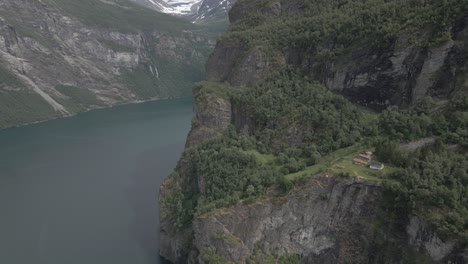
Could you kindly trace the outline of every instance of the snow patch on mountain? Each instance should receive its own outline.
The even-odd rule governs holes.
[[[197,12],[198,8],[196,7],[203,1],[201,0],[148,0],[147,1],[156,6],[161,12],[169,14],[180,15],[189,15]]]
[[[224,15],[229,11],[233,4],[234,4],[235,0],[203,0],[197,13],[195,17],[194,18],[195,21],[203,20],[211,17],[215,17]]]
[[[129,0],[141,5],[150,8],[159,12],[166,13],[171,15],[185,17],[194,22],[217,16],[225,16],[235,1],[236,0]],[[107,0],[100,0],[103,1]]]

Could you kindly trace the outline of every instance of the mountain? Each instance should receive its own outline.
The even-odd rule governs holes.
[[[196,21],[200,21],[214,19],[222,17],[225,17],[228,12],[231,8],[235,2],[235,0],[203,0],[200,4],[198,11],[194,16],[194,20]]]
[[[441,23],[436,26],[430,25],[423,32],[414,29],[429,18],[413,9],[399,15],[395,14],[397,6],[401,4],[397,1],[375,14],[365,9],[354,15],[344,11],[339,15],[352,16],[348,19],[340,17],[336,24],[332,24],[334,14],[330,10],[320,14],[322,7],[314,11],[311,3],[304,1],[286,3],[275,1],[265,1],[260,4],[256,1],[235,5],[230,14],[232,29],[218,44],[208,63],[207,79],[217,81],[226,81],[234,85],[253,85],[269,76],[275,68],[292,66],[311,78],[320,82],[331,90],[339,92],[359,103],[381,109],[393,105],[409,105],[430,94],[443,99],[454,95],[454,86],[466,76],[464,65],[466,61],[463,48],[458,44],[463,41],[463,20],[447,23],[446,18],[440,17],[433,23]],[[443,12],[442,8],[431,10],[427,6],[422,9],[432,13]],[[385,20],[387,16],[395,16],[391,22]],[[367,45],[361,45],[358,41],[371,42]],[[360,24],[354,24],[353,19],[360,20]],[[287,19],[289,23],[283,23],[282,19]],[[414,24],[412,26],[400,23]]]
[[[201,2],[201,0],[130,0],[138,4],[155,10],[164,13],[180,16],[190,16],[197,12],[198,9]]]
[[[235,2],[235,0],[130,0],[145,7],[153,9],[160,12],[169,14],[185,18],[193,22],[198,22],[217,19],[224,19],[227,17],[227,13]]]
[[[468,263],[468,15],[468,1],[450,0],[445,1],[314,0],[239,0],[229,12],[230,28],[219,40],[206,65],[206,81],[197,84],[193,92],[196,116],[183,154],[174,172],[164,182],[160,189],[161,221],[161,255],[174,263],[319,263],[331,264],[352,263]]]
[[[168,15],[159,13],[143,8],[125,0],[84,0],[79,2],[70,0],[42,0],[38,1],[16,0],[8,0],[0,2],[0,128],[24,124],[59,117],[72,115],[87,110],[120,104],[160,98],[177,97],[188,95],[193,82],[202,79],[204,62],[213,45],[213,34],[201,27]]]

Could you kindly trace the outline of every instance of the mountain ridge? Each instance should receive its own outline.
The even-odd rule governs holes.
[[[163,13],[170,14],[184,18],[195,23],[198,23],[203,21],[223,18],[225,19],[229,10],[236,0],[165,0],[130,0],[136,3],[143,6]]]
[[[0,89],[0,127],[3,128],[71,115],[84,111],[120,104],[163,98],[185,96],[189,94],[191,83],[202,79],[204,61],[213,46],[212,35],[200,27],[165,14],[161,14],[135,5],[125,0],[117,0],[111,1],[87,0],[79,2],[64,0],[18,1],[9,1],[0,2],[0,78],[2,82]]]

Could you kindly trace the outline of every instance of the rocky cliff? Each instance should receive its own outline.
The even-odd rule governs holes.
[[[362,182],[344,181],[324,176],[324,177],[305,184],[287,196],[276,201],[272,200],[261,200],[252,204],[240,205],[208,215],[196,220],[194,224],[194,243],[200,253],[198,259],[200,263],[209,262],[215,255],[235,263],[244,263],[250,260],[256,263],[260,263],[268,258],[277,259],[281,256],[300,256],[304,263],[366,263],[371,253],[369,239],[374,236],[376,215],[376,210],[380,194],[378,184]]]
[[[269,138],[256,138],[254,149],[261,149],[260,144],[270,144],[277,130],[285,128],[272,119],[276,112],[291,105],[270,95],[279,91],[267,86],[272,85],[285,86],[301,97],[301,90],[294,86],[288,87],[284,79],[265,82],[280,71],[291,71],[308,81],[317,81],[330,90],[343,95],[352,101],[371,108],[381,110],[393,105],[408,108],[424,97],[431,96],[439,103],[449,102],[454,98],[466,98],[468,87],[466,81],[468,17],[465,12],[458,12],[448,25],[433,32],[432,23],[415,33],[410,22],[404,27],[394,31],[389,38],[367,32],[370,36],[361,36],[357,30],[369,30],[369,28],[352,28],[352,21],[340,21],[340,14],[364,12],[362,20],[371,19],[363,6],[355,7],[356,1],[317,1],[239,0],[230,11],[231,30],[218,42],[207,64],[207,81],[197,86],[194,91],[194,109],[197,114],[187,141],[187,149],[172,176],[165,181],[161,188],[161,255],[174,263],[441,263],[468,264],[468,252],[465,241],[438,232],[425,218],[414,211],[397,208],[397,200],[389,197],[388,190],[379,178],[351,177],[337,173],[314,171],[314,176],[283,193],[274,186],[255,199],[245,196],[228,205],[217,205],[206,213],[197,212],[197,203],[201,203],[206,195],[207,175],[196,170],[200,155],[211,150],[219,155],[223,151],[219,145],[209,146],[217,139],[229,141],[224,134],[237,133],[243,136],[255,135],[258,124],[262,123]],[[290,125],[270,148],[275,152],[282,148],[284,153],[303,143],[310,134],[319,133],[320,127],[306,131],[301,130],[301,119],[294,115],[275,116],[281,122]],[[233,95],[257,86],[262,87],[262,93],[251,93],[255,96],[264,96],[260,102],[268,106],[247,105],[244,101],[236,102]],[[296,115],[313,115],[299,104]],[[254,151],[256,157],[268,163],[269,157]],[[313,22],[319,24],[323,32],[314,32]],[[232,143],[241,148],[244,139]],[[338,123],[343,123],[343,113],[339,113]],[[351,31],[335,30],[342,25]],[[386,1],[387,3],[407,3],[404,1]],[[371,6],[376,1],[362,1]],[[331,166],[332,161],[326,161],[324,167]],[[235,161],[226,165],[234,169]],[[340,106],[343,101],[329,102]],[[378,9],[371,9],[370,13],[379,13]],[[207,167],[216,167],[213,160]],[[333,25],[322,22],[331,20]],[[258,107],[260,113],[251,110]],[[226,183],[220,180],[219,187]],[[318,146],[324,142],[313,142]]]
[[[195,116],[194,121],[192,124],[192,128],[188,136],[186,147],[188,148],[202,144],[211,140],[222,134],[228,127],[231,123],[231,110],[232,108],[231,103],[228,98],[205,90],[204,84],[199,84],[194,90],[193,94],[194,102],[194,108]],[[210,85],[217,85],[215,84],[207,84]]]
[[[110,1],[88,0],[79,2],[65,0],[15,1],[0,2],[0,128],[69,115],[95,108],[159,98],[175,97],[188,95],[192,83],[201,79],[203,74],[202,65],[212,45],[210,38],[197,35],[193,32],[201,29],[186,22],[136,6],[127,1]]]
[[[212,260],[224,260],[228,263],[287,263],[286,259],[300,259],[302,263],[415,263],[466,263],[466,255],[456,247],[456,241],[444,241],[434,233],[416,216],[411,216],[406,225],[407,232],[398,233],[402,237],[394,238],[402,247],[393,249],[399,255],[392,255],[385,251],[394,246],[379,245],[382,233],[388,232],[381,224],[379,208],[382,201],[382,187],[377,183],[355,180],[345,180],[325,175],[317,179],[306,183],[291,192],[288,196],[275,200],[260,200],[251,204],[239,205],[231,208],[220,210],[195,220],[193,227],[194,233],[194,250],[198,252],[198,258],[193,262],[204,263],[223,263]]]
[[[296,30],[306,23],[316,23],[322,26],[323,21],[307,20],[307,14],[311,17],[315,14],[308,1],[270,1],[240,1],[230,12],[232,27],[231,32],[218,43],[207,64],[207,80],[226,82],[239,86],[256,84],[266,79],[279,69],[290,67],[300,70],[305,76],[319,81],[328,88],[341,93],[355,102],[378,109],[384,109],[390,105],[409,106],[425,96],[433,96],[442,100],[467,91],[466,81],[467,75],[466,67],[468,55],[467,48],[468,17],[461,12],[456,14],[456,19],[445,25],[436,32],[433,25],[425,25],[421,30],[409,27],[386,33],[390,35],[375,43],[381,36],[372,36],[373,32],[362,36],[354,31],[342,35],[347,40],[343,42],[338,35],[352,27],[350,24],[347,29],[339,28],[350,21],[337,21],[334,29],[313,28]],[[362,20],[364,24],[370,15],[354,12],[351,19]],[[279,42],[285,35],[304,34],[285,43]],[[375,31],[387,26],[385,21],[377,17]],[[289,24],[280,24],[285,20],[290,20]],[[351,5],[344,3],[342,9]],[[278,33],[273,32],[276,24]],[[355,34],[356,38],[351,37],[347,34]],[[327,18],[324,10],[323,20]],[[331,35],[326,30],[332,31]]]
[[[422,216],[406,211],[396,213],[392,207],[394,200],[387,198],[386,190],[381,182],[359,178],[344,178],[335,174],[325,173],[316,178],[300,184],[286,194],[278,194],[278,190],[272,189],[269,194],[253,201],[248,199],[227,207],[196,216],[180,229],[174,227],[174,222],[169,220],[169,212],[177,202],[173,195],[182,193],[190,195],[186,197],[197,197],[205,188],[205,175],[194,173],[197,153],[190,151],[221,136],[232,126],[242,133],[250,134],[244,129],[256,129],[242,112],[242,105],[232,105],[225,95],[216,92],[219,84],[213,83],[202,83],[194,89],[194,108],[196,115],[192,128],[187,140],[187,149],[176,169],[176,173],[166,180],[161,188],[160,200],[161,206],[161,241],[160,254],[173,263],[393,263],[440,263],[463,264],[468,263],[468,257],[466,245],[456,239],[438,234]]]
[[[384,191],[381,184],[360,179],[345,179],[324,174],[318,178],[300,185],[282,197],[274,196],[263,198],[254,202],[241,203],[235,206],[218,210],[195,218],[190,229],[175,232],[169,223],[163,222],[161,233],[161,243],[160,254],[174,263],[338,263],[454,263],[461,264],[468,263],[467,251],[455,240],[443,239],[436,233],[417,215],[403,216],[395,223],[391,215],[381,209],[384,204]],[[163,184],[161,196],[166,196],[174,188],[175,182],[171,180]]]

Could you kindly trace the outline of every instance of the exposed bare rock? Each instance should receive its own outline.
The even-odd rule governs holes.
[[[395,39],[384,47],[375,48],[369,45],[358,45],[349,53],[330,60],[320,60],[315,48],[311,48],[303,50],[290,48],[274,51],[275,47],[270,47],[267,55],[263,50],[264,46],[249,47],[236,42],[235,38],[229,37],[219,41],[207,65],[207,79],[215,81],[226,81],[235,86],[247,86],[254,85],[264,80],[286,65],[300,70],[305,75],[324,84],[327,88],[345,95],[354,102],[380,110],[392,105],[405,106],[413,104],[425,96],[435,96],[441,99],[445,99],[455,95],[454,86],[464,87],[466,93],[468,86],[456,85],[465,80],[467,72],[466,68],[468,55],[466,47],[467,35],[467,17],[463,17],[453,25],[448,33],[452,37],[445,42],[434,47],[426,48],[411,42],[412,33],[402,31]],[[262,23],[266,24],[271,21],[296,15],[303,11],[304,0],[288,1],[272,1],[241,1],[233,7],[230,13],[230,21],[234,24],[255,19],[255,12],[250,12],[254,7],[262,14]],[[430,27],[422,30],[418,34],[430,34]]]
[[[259,260],[263,257],[275,255],[300,255],[305,263],[367,263],[366,248],[364,240],[372,236],[373,231],[372,224],[375,220],[377,205],[381,192],[378,184],[348,180],[339,180],[333,177],[324,177],[310,182],[278,201],[270,200],[261,200],[251,205],[239,205],[228,209],[224,209],[196,220],[194,224],[194,244],[200,253],[199,263],[208,263],[203,260],[203,256],[207,254],[215,254],[233,262],[245,263],[249,258]]]
[[[231,105],[230,101],[212,94],[208,94],[197,92],[194,93],[194,104],[195,120],[193,124],[187,140],[186,147],[192,147],[206,142],[217,137],[218,136],[227,129],[231,122]]]
[[[59,116],[64,116],[91,109],[125,103],[154,99],[189,95],[193,81],[200,81],[203,76],[203,66],[209,50],[213,44],[210,39],[198,36],[191,32],[193,25],[173,18],[175,23],[185,26],[187,30],[174,33],[161,26],[150,29],[128,23],[124,26],[106,27],[98,23],[93,24],[93,17],[83,18],[81,12],[67,9],[67,1],[59,1],[55,4],[51,1],[6,0],[0,2],[0,70],[6,74],[16,76],[16,80],[12,76],[0,86],[0,97],[10,95],[12,90],[16,91],[15,96],[20,98],[36,94],[36,98],[43,98],[44,103],[49,105],[49,114],[40,115],[41,120]],[[135,15],[144,12],[154,13],[155,18],[164,15],[135,6],[129,2],[116,6],[113,1],[103,2],[96,1],[95,8],[101,8],[105,12],[116,12],[120,9],[127,10],[134,10]],[[0,127],[20,124],[26,122],[26,118],[15,116],[10,119],[4,116],[5,121],[0,121]],[[28,106],[30,107],[43,108],[42,104]],[[18,105],[18,112],[25,106]],[[14,114],[15,108],[8,112]]]
[[[441,261],[447,257],[450,253],[452,253],[456,246],[456,241],[444,241],[435,233],[417,216],[411,216],[410,221],[407,227],[407,233],[409,237],[409,244],[428,254],[435,262]]]

